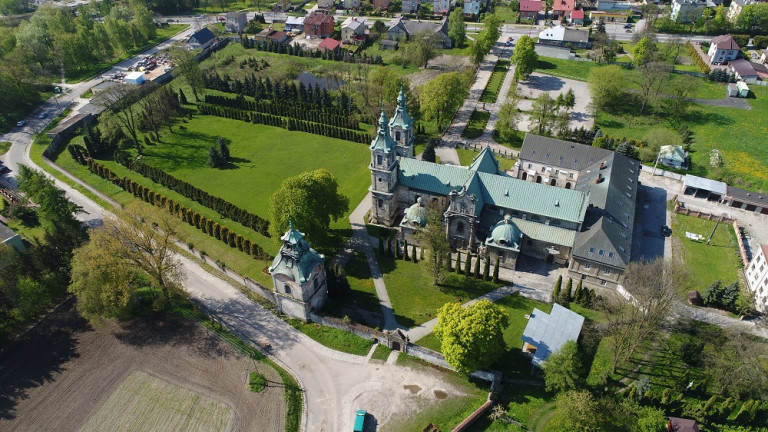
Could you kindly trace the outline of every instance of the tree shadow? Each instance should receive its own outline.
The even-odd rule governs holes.
[[[12,419],[16,417],[15,409],[19,400],[26,399],[28,390],[53,381],[57,375],[66,370],[62,365],[79,356],[77,349],[79,334],[93,330],[89,324],[74,310],[75,300],[72,298],[67,300],[24,335],[6,345],[0,355],[0,419]]]

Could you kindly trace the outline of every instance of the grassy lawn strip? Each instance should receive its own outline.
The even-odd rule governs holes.
[[[456,150],[458,154],[461,166],[468,166],[472,163],[473,159],[477,156],[479,152],[474,150],[469,149],[469,150],[457,147]],[[499,164],[499,168],[503,171],[510,170],[514,165],[517,159],[511,159],[503,157],[497,155],[495,156]]]
[[[356,251],[345,267],[346,274],[351,290],[348,300],[355,306],[377,314],[381,314],[381,307],[371,275],[370,269],[365,254]]]
[[[490,117],[490,113],[485,111],[473,111],[469,120],[464,130],[461,135],[461,137],[473,139],[478,138],[482,135],[485,129],[487,123]]]
[[[274,369],[280,376],[285,389],[285,403],[286,409],[285,432],[298,432],[300,428],[301,415],[303,408],[302,390],[295,378],[290,373],[266,357],[263,361]]]
[[[263,391],[266,386],[266,378],[262,374],[257,371],[252,371],[249,375],[249,386],[252,391],[257,393]]]
[[[679,242],[683,260],[690,268],[692,288],[702,291],[711,283],[719,279],[725,284],[729,284],[738,280],[738,271],[741,267],[741,262],[734,230],[729,224],[720,223],[709,245],[706,241],[716,224],[716,221],[710,221],[680,214],[675,214],[672,220],[672,228],[674,235]],[[686,238],[686,232],[702,235],[706,239],[699,242]],[[685,295],[691,287],[684,286],[680,288],[680,295]]]
[[[6,153],[11,147],[12,143],[8,141],[4,141],[0,142],[0,155],[2,155]]]
[[[409,327],[426,322],[436,317],[438,309],[446,303],[457,301],[463,303],[485,294],[499,287],[500,285],[466,276],[453,273],[447,273],[444,281],[438,286],[432,285],[432,276],[427,266],[424,262],[413,263],[412,261],[396,260],[386,256],[379,256],[378,260],[398,324]]]
[[[481,102],[495,103],[498,98],[500,90],[508,69],[510,62],[507,60],[498,60],[498,61],[494,68],[491,76],[479,100]]]
[[[374,342],[345,331],[330,327],[322,326],[318,324],[306,323],[296,319],[287,319],[286,321],[295,328],[319,343],[330,348],[347,353],[356,355],[365,356],[370,350]]]
[[[386,345],[379,344],[374,351],[371,358],[377,360],[386,361],[393,350],[389,349]]]

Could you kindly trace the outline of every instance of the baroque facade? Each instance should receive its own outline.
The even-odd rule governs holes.
[[[614,152],[570,142],[530,134],[526,135],[518,162],[510,173],[501,172],[491,149],[484,148],[467,168],[417,160],[400,149],[401,144],[392,137],[393,125],[382,110],[378,133],[371,145],[371,222],[400,229],[401,238],[411,243],[418,243],[417,231],[427,224],[427,208],[434,208],[443,214],[446,235],[452,247],[498,258],[502,267],[514,269],[519,256],[523,255],[568,267],[570,276],[593,284],[616,287],[630,259],[639,163]],[[402,92],[398,102],[398,110],[404,109],[405,101]],[[412,119],[408,118],[403,130],[412,131]]]

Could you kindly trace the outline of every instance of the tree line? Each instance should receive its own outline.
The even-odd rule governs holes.
[[[248,122],[283,128],[289,130],[304,132],[365,144],[369,143],[373,139],[367,133],[354,131],[324,124],[266,114],[257,112],[253,113],[236,109],[203,104],[199,104],[198,107],[200,114],[207,115],[211,115]]]
[[[354,116],[350,115],[341,116],[330,112],[324,108],[317,109],[317,107],[304,103],[281,102],[277,100],[271,101],[251,101],[247,100],[241,95],[234,97],[230,97],[214,95],[205,95],[205,103],[215,105],[263,113],[300,120],[329,125],[354,130],[359,130],[359,125],[357,120]]]
[[[261,260],[267,260],[271,257],[256,243],[232,231],[228,227],[221,225],[194,211],[183,206],[171,199],[146,187],[135,182],[128,177],[121,178],[112,170],[91,159],[87,166],[90,171],[120,187],[145,202],[163,209],[177,217],[183,221],[230,246]]]
[[[343,49],[327,50],[305,49],[297,43],[292,44],[285,42],[278,42],[270,40],[260,40],[243,35],[241,42],[244,48],[257,49],[255,50],[280,54],[284,54],[301,57],[316,58],[333,61],[339,61],[351,63],[383,64],[383,60],[381,56],[369,56],[365,53],[360,56],[356,56],[352,53]]]

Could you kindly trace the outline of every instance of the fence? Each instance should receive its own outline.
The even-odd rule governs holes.
[[[745,268],[749,266],[749,260],[748,256],[741,231],[737,221],[735,219],[732,223],[737,239],[742,260]]]
[[[349,332],[366,339],[371,340],[382,340],[386,338],[386,335],[382,332],[372,328],[358,324],[351,323],[347,323],[340,319],[330,317],[326,317],[310,313],[310,319],[314,322],[326,326]]]
[[[689,208],[680,206],[680,202],[676,200],[674,210],[677,213],[695,217],[708,220],[716,220],[721,219],[721,223],[722,222],[731,224],[737,221],[735,219],[724,216],[719,216],[709,213],[696,210],[693,210]]]
[[[454,432],[460,432],[464,431],[482,416],[492,406],[492,402],[489,398],[485,403],[472,413],[451,431]]]
[[[673,179],[679,181],[684,181],[685,175],[671,172],[659,167],[655,167],[642,164],[641,166],[643,171],[651,174],[665,177]]]

